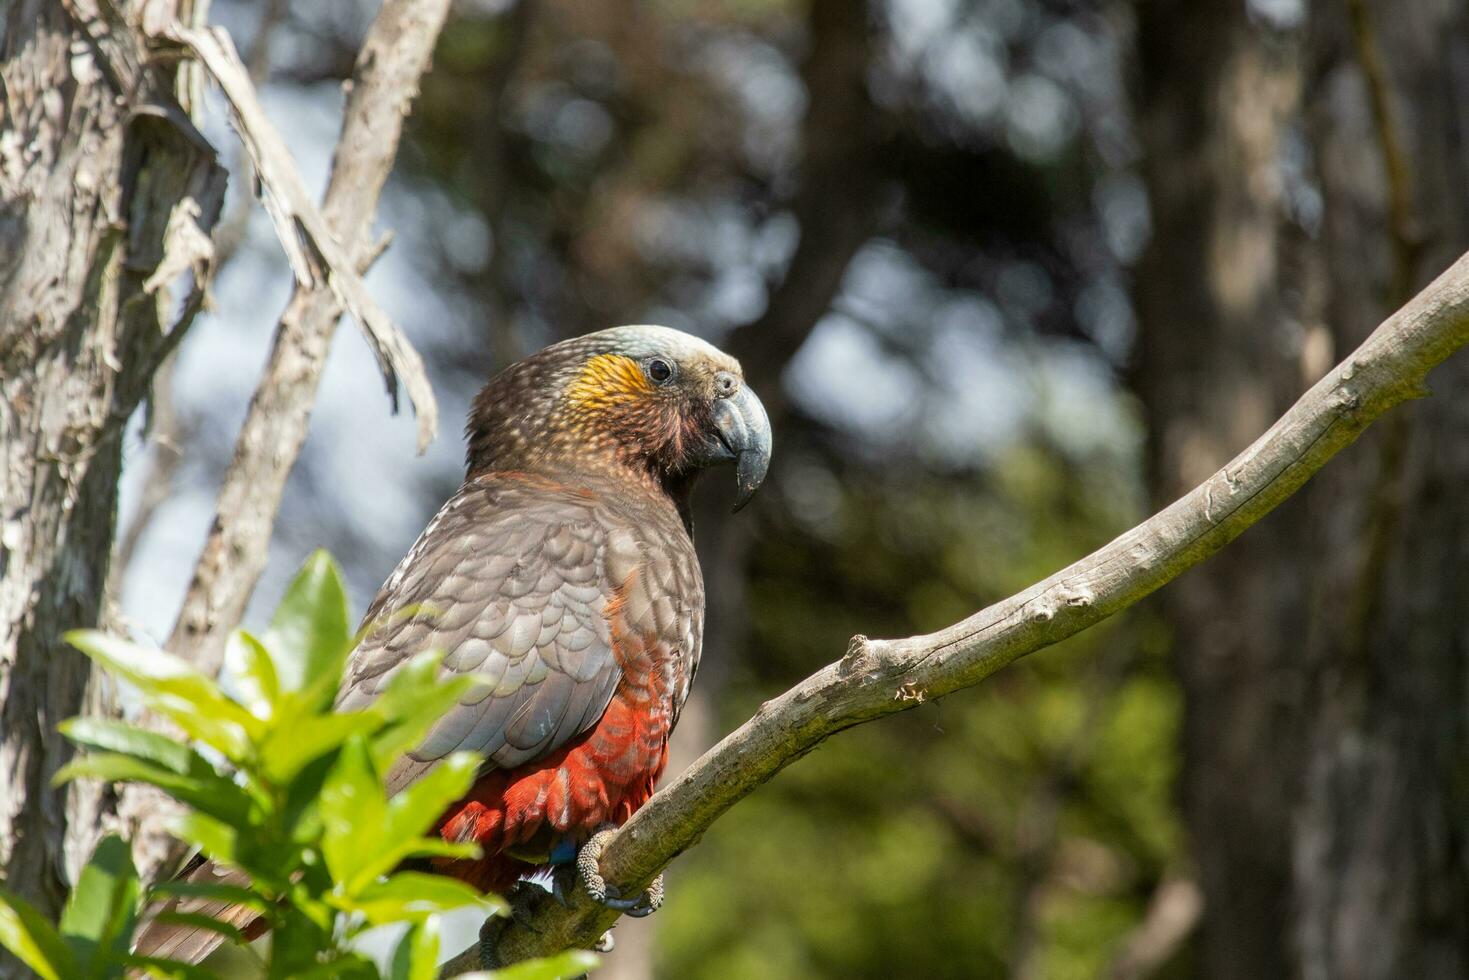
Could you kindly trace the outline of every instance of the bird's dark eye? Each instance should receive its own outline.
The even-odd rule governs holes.
[[[656,384],[664,384],[671,380],[674,374],[674,369],[670,363],[660,358],[654,358],[647,363],[646,370],[649,377]]]

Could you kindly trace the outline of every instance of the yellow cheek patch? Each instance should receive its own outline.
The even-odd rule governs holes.
[[[566,390],[566,398],[572,405],[589,412],[597,411],[638,400],[654,391],[638,362],[624,355],[612,354],[600,354],[591,358]]]

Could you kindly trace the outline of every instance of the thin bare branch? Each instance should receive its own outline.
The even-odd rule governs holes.
[[[273,44],[279,27],[288,14],[289,0],[267,0],[262,11],[252,43],[244,59],[251,82],[258,88],[268,79]],[[250,195],[241,193],[237,196],[215,230],[216,271],[221,270],[230,262],[246,240],[253,203]],[[233,158],[230,169],[240,186],[252,186],[254,182],[252,167],[248,152],[240,145]]]
[[[236,127],[254,165],[260,197],[298,283],[312,289],[324,283],[359,324],[376,355],[396,411],[399,380],[408,393],[418,419],[418,451],[424,451],[437,432],[437,406],[420,357],[390,317],[376,304],[343,243],[358,236],[337,236],[342,229],[332,228],[311,198],[287,148],[262,107],[247,70],[223,29],[174,26],[166,36],[190,49],[208,69],[222,89],[233,110]],[[393,100],[387,109],[406,108],[421,68],[406,91],[383,93]],[[436,28],[420,64],[426,66]],[[429,2],[428,8],[444,5]]]
[[[448,12],[449,0],[387,0],[369,30],[349,89],[342,131],[335,153],[328,188],[320,212],[308,199],[282,144],[267,123],[231,47],[215,33],[183,32],[183,39],[206,58],[240,115],[259,173],[265,176],[266,198],[304,270],[279,323],[270,359],[254,395],[218,499],[216,517],[167,646],[207,672],[218,670],[225,634],[238,623],[265,563],[274,520],[288,475],[303,445],[320,376],[344,304],[365,299],[359,274],[381,251],[370,227],[381,192],[396,156],[403,121]],[[403,375],[419,413],[420,444],[433,430],[433,401],[416,354],[403,342],[398,354],[410,354],[413,379]],[[327,283],[320,279],[316,252],[325,250]]]
[[[1469,255],[1464,256],[1399,312],[1381,325],[1349,358],[1322,378],[1271,428],[1231,462],[1174,504],[1080,561],[1020,593],[936,633],[894,641],[853,637],[846,655],[773,700],[659,792],[614,837],[600,862],[604,876],[628,893],[644,885],[672,859],[697,842],[716,819],[755,788],[834,733],[979,683],[1012,661],[1064,639],[1129,606],[1219,550],[1287,498],[1376,419],[1399,402],[1424,395],[1426,373],[1469,341]],[[527,915],[508,924],[495,943],[498,960],[508,963],[569,948],[590,948],[618,916],[579,894],[565,908],[538,890],[526,902]],[[480,966],[473,946],[446,964],[442,976],[454,976]]]

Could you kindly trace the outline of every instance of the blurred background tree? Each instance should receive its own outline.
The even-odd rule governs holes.
[[[1469,972],[1469,590],[1469,409],[1469,367],[1459,361],[1437,373],[1438,398],[1401,413],[1232,550],[1163,594],[1160,605],[1174,628],[1173,659],[1184,696],[1182,806],[1208,907],[1198,951],[1205,976],[1451,977]],[[1251,3],[1142,4],[1139,19],[1140,118],[1156,231],[1135,278],[1142,325],[1136,374],[1150,422],[1151,484],[1159,501],[1193,485],[1190,477],[1214,468],[1469,245],[1467,114],[1469,5],[1450,2],[1396,4],[1349,0],[1334,4]]]
[[[707,664],[678,738],[679,766],[771,695],[838,654],[852,632],[900,636],[939,626],[1039,578],[1108,539],[1245,445],[1366,330],[1466,246],[1466,7],[1462,0],[1079,2],[1072,0],[461,0],[443,34],[382,210],[398,238],[369,281],[426,356],[448,421],[498,367],[557,338],[621,322],[661,322],[707,335],[740,356],[773,414],[779,446],[767,490],[738,522],[712,485],[697,520],[710,594]],[[1466,591],[1469,404],[1445,398],[1403,410],[1287,509],[1162,596],[964,694],[832,740],[730,813],[670,873],[673,901],[653,919],[623,923],[605,977],[1464,976],[1469,970]],[[216,287],[219,324],[201,323],[155,396],[153,433],[128,440],[118,599],[141,632],[167,636],[289,279],[263,218],[225,206],[239,242]],[[365,347],[347,335],[332,354],[305,455],[293,475],[253,619],[271,607],[305,552],[325,545],[343,560],[359,609],[463,474],[451,424],[426,458],[412,461],[412,420],[386,418]],[[374,4],[215,0],[213,7],[265,81],[263,95],[308,174],[323,175],[346,78]]]

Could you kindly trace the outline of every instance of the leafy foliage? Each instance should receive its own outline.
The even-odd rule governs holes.
[[[398,671],[376,703],[360,711],[336,712],[332,705],[348,656],[356,643],[338,568],[318,551],[295,578],[262,639],[240,630],[231,637],[224,685],[203,675],[179,658],[95,631],[72,632],[67,639],[110,673],[134,685],[146,709],[176,725],[194,744],[117,720],[76,717],[60,729],[88,751],[58,773],[58,781],[80,778],[146,782],[188,806],[170,830],[216,863],[246,872],[250,887],[179,880],[143,887],[126,843],[114,835],[102,840],[82,874],[58,924],[51,924],[18,897],[0,888],[0,943],[46,980],[122,978],[129,970],[182,979],[213,976],[199,967],[129,952],[145,908],[167,899],[200,899],[247,906],[262,916],[274,935],[264,968],[267,977],[377,978],[385,974],[353,946],[356,938],[372,927],[407,924],[386,975],[394,980],[430,980],[438,974],[440,916],[468,905],[499,913],[505,904],[456,880],[397,868],[409,858],[476,857],[477,847],[426,836],[444,809],[469,790],[481,761],[474,753],[455,753],[407,790],[388,798],[382,776],[477,679],[440,677],[440,652],[423,652]],[[543,980],[585,972],[589,953],[540,961],[495,975],[516,980]],[[173,922],[218,931],[231,943],[245,941],[236,926],[197,912],[164,911]]]

